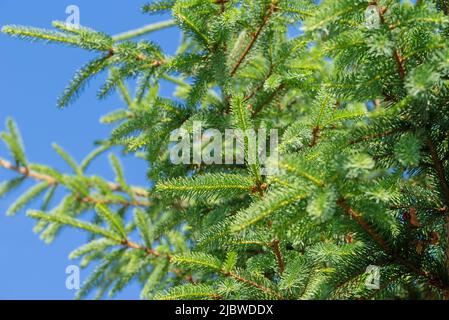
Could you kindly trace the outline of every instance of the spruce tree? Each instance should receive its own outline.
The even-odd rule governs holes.
[[[29,179],[36,183],[12,204],[7,214],[13,215],[36,202],[38,210],[28,210],[26,214],[37,222],[34,230],[46,242],[52,242],[66,226],[83,230],[89,235],[86,243],[69,254],[83,266],[97,265],[77,295],[80,299],[94,291],[96,297],[113,296],[133,280],[141,284],[144,299],[449,299],[449,17],[449,3],[445,0],[400,1],[396,0],[160,0],[144,5],[145,14],[171,13],[173,19],[114,36],[85,27],[78,28],[56,21],[51,30],[20,26],[4,26],[1,31],[17,38],[82,48],[97,53],[97,57],[80,68],[58,101],[60,109],[70,104],[93,76],[107,72],[107,77],[97,96],[103,98],[116,89],[123,97],[124,107],[105,115],[100,121],[117,125],[108,138],[79,164],[61,146],[54,145],[55,150],[66,162],[71,171],[63,172],[27,160],[17,126],[10,118],[0,137],[10,149],[10,158],[0,158],[0,166],[16,172],[17,177],[0,185],[1,196]],[[265,176],[260,165],[247,163],[230,165],[172,164],[169,156],[171,131],[182,128],[193,134],[193,122],[201,121],[204,130],[214,128],[224,132],[227,128],[279,130],[279,171]],[[124,152],[148,161],[148,186],[139,187],[128,184],[119,159],[111,154],[110,163],[117,177],[115,182],[85,173],[91,162],[114,146],[122,146]],[[134,38],[173,25],[179,26],[184,38],[175,55],[168,55],[155,43]],[[373,289],[366,285],[368,265],[380,268],[380,287]],[[162,97],[158,90],[159,81],[171,81],[176,87],[173,98]],[[138,80],[132,91],[127,87],[130,79]],[[57,198],[57,190],[64,190],[64,197]],[[302,31],[292,36],[294,28]]]

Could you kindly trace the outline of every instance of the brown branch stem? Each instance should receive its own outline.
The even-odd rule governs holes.
[[[438,151],[431,137],[427,137],[427,143],[432,160],[433,166],[437,175],[446,204],[449,204],[449,185],[445,173],[445,168],[438,155]],[[445,246],[446,244],[445,253],[445,263],[446,271],[449,277],[449,216],[446,212],[445,217],[445,221],[444,225],[445,231]],[[446,294],[449,300],[449,289],[448,288]]]
[[[268,23],[271,16],[275,10],[275,8],[276,8],[274,3],[272,3],[269,8],[267,13],[265,15],[260,26],[258,27],[257,31],[253,34],[250,42],[244,50],[243,52],[232,69],[230,73],[231,77],[235,75],[240,66],[244,60],[255,44],[262,32],[264,28]]]
[[[405,69],[404,63],[404,59],[399,53],[397,49],[394,49],[393,55],[397,65],[398,73],[402,81],[403,80],[404,80],[406,72]]]
[[[252,116],[252,118],[254,118],[262,111],[264,107],[270,103],[276,96],[280,91],[284,89],[284,85],[282,83],[278,88],[273,91],[267,98],[267,99],[257,106],[257,108],[253,111]]]
[[[370,237],[375,240],[375,241],[383,250],[387,252],[391,252],[391,250],[389,246],[376,231],[371,228],[368,223],[366,223],[361,214],[350,207],[346,200],[344,199],[338,199],[337,203],[350,217],[356,221],[359,226],[361,226]]]
[[[273,249],[277,261],[280,274],[282,274],[285,270],[285,264],[279,245],[280,241],[276,239],[268,245]]]
[[[223,273],[224,275],[234,279],[238,281],[252,286],[264,292],[271,294],[275,296],[279,299],[283,299],[283,297],[276,292],[271,289],[264,286],[251,280],[244,278],[237,274],[232,272],[226,272],[228,273]]]
[[[353,145],[362,142],[367,141],[373,139],[386,137],[390,135],[391,135],[404,131],[403,129],[394,129],[383,132],[374,134],[367,135],[363,137],[349,141],[349,145]]]
[[[404,80],[406,73],[404,63],[405,60],[401,55],[398,49],[394,47],[393,53],[393,57],[396,63],[399,76],[400,76],[401,80]],[[386,24],[385,18],[385,14],[388,9],[387,7],[379,7],[379,4],[377,0],[372,2],[378,7],[380,18],[381,25],[382,24]],[[390,30],[394,29],[395,26],[387,26]]]
[[[312,130],[312,136],[311,141],[309,145],[310,147],[314,147],[317,144],[319,137],[321,129],[318,125],[316,126],[314,126]]]
[[[78,199],[85,203],[99,204],[110,205],[121,205],[127,207],[133,206],[136,207],[149,207],[154,204],[153,203],[149,201],[127,200],[123,200],[97,199],[93,197],[89,196],[84,197]]]
[[[44,181],[51,185],[55,185],[59,183],[55,178],[48,175],[43,174],[33,171],[26,167],[22,166],[18,166],[0,157],[0,167],[13,171],[27,177],[40,181]],[[141,197],[145,197],[145,198],[149,197],[149,192],[143,188],[137,187],[132,187],[131,189],[134,195]],[[122,186],[116,183],[108,182],[108,185],[111,191],[123,192]]]
[[[433,166],[437,175],[440,184],[442,189],[443,194],[446,199],[446,203],[449,204],[449,185],[445,175],[445,171],[444,166],[440,159],[439,158],[437,149],[434,143],[430,137],[427,140],[427,144],[431,158],[432,158]]]

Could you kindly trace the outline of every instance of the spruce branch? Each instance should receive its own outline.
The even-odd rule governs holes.
[[[282,276],[282,274],[285,270],[285,263],[279,245],[280,241],[276,239],[277,240],[275,240],[268,244],[273,250],[278,264],[279,272]]]
[[[7,211],[7,215],[10,216],[14,215],[29,203],[40,195],[49,188],[49,186],[47,182],[43,182],[41,183],[36,185],[32,187],[26,192],[19,197],[9,208]]]
[[[365,221],[362,217],[362,214],[356,211],[352,208],[349,205],[345,199],[338,199],[337,203],[350,217],[356,221],[359,226],[363,228],[368,235],[386,252],[391,252],[391,249],[385,240],[367,223]]]
[[[337,205],[341,207],[374,241],[378,244],[381,249],[395,261],[401,265],[405,267],[412,272],[426,279],[429,284],[440,289],[445,289],[444,281],[426,271],[421,270],[421,269],[410,262],[406,260],[394,252],[387,242],[364,220],[362,214],[353,209],[347,202],[345,199],[341,198],[342,199],[337,200]]]
[[[283,84],[281,84],[275,89],[273,91],[262,103],[258,104],[254,111],[253,109],[252,116],[252,118],[255,118],[264,108],[265,107],[271,103],[277,96],[283,92],[286,86]]]
[[[286,170],[286,171],[312,182],[314,184],[319,187],[324,187],[325,185],[324,181],[316,177],[305,170],[302,167],[294,165],[291,163],[286,159],[281,161],[280,160],[279,167],[282,169]]]
[[[248,94],[245,97],[243,101],[245,102],[253,98],[264,86],[269,77],[272,75],[275,67],[270,61],[269,69],[263,80]]]
[[[112,36],[112,39],[116,42],[128,40],[134,38],[163,29],[177,25],[175,24],[177,23],[173,20],[165,20],[167,21],[162,21],[150,24],[134,30],[132,30],[125,32]]]
[[[49,42],[63,43],[71,45],[78,45],[78,39],[74,36],[69,36],[65,34],[60,32],[56,32],[48,30],[33,28],[29,28],[21,26],[12,25],[8,25],[1,28],[2,32],[12,36],[17,37],[28,39],[38,39],[43,40]]]
[[[349,141],[349,145],[353,145],[359,143],[381,138],[387,137],[398,133],[404,132],[405,129],[401,128],[396,128],[394,129],[385,131],[385,132],[374,133],[352,140]]]
[[[229,231],[237,233],[242,231],[262,220],[286,207],[302,200],[307,196],[305,192],[301,190],[282,190],[270,192],[260,200],[255,202],[249,207],[237,213],[232,222]]]
[[[223,272],[224,275],[243,283],[256,288],[262,291],[263,292],[275,297],[280,300],[284,299],[282,295],[272,289],[246,278],[242,276],[237,273],[231,272]]]
[[[0,166],[4,168],[18,173],[24,176],[24,177],[28,177],[40,181],[46,181],[49,185],[53,185],[60,184],[58,180],[53,177],[49,175],[39,173],[31,170],[27,167],[21,166],[17,166],[6,160],[0,157]],[[147,198],[149,197],[149,192],[143,188],[139,187],[131,187],[133,194],[138,197]],[[108,182],[108,185],[111,191],[116,191],[120,192],[124,191],[120,185],[116,183]],[[91,199],[93,203],[97,202],[93,199]],[[88,203],[90,199],[86,199]],[[145,206],[143,202],[141,204]]]
[[[122,240],[119,235],[114,232],[105,229],[93,224],[75,219],[69,216],[60,214],[47,214],[43,212],[33,210],[27,211],[27,216],[32,217],[30,218],[38,219],[50,222],[54,222],[65,225],[69,225],[75,228],[84,230],[94,234],[97,234],[120,243]]]
[[[449,205],[449,184],[446,178],[445,170],[444,166],[439,157],[437,149],[432,139],[433,138],[428,137],[427,140],[427,144],[434,168],[441,186],[443,194],[446,200],[446,204]]]
[[[393,57],[397,66],[397,71],[402,82],[405,78],[406,72],[404,64],[405,60],[403,56],[402,56],[399,51],[397,47],[393,48]],[[377,0],[373,1],[373,2],[378,8],[380,19],[381,24],[385,25],[386,23],[385,16],[384,16],[388,9],[387,7],[380,7]],[[394,27],[388,26],[388,27],[391,31]]]
[[[160,182],[156,185],[156,190],[165,196],[171,195],[176,196],[180,196],[188,198],[196,198],[200,200],[210,199],[225,198],[228,196],[237,195],[247,193],[251,190],[252,184],[251,177],[245,175],[233,174],[221,174],[212,174],[196,175],[195,177],[190,179],[186,178],[174,179],[170,181]]]
[[[142,11],[146,13],[153,14],[160,14],[170,10],[174,6],[175,2],[175,0],[152,0],[151,2],[146,4],[142,7]]]
[[[252,37],[250,41],[240,56],[235,64],[232,68],[230,72],[231,77],[235,75],[238,70],[240,66],[243,62],[248,54],[251,50],[257,41],[263,30],[267,25],[269,22],[270,18],[272,15],[277,9],[277,0],[272,0],[272,1],[267,11],[264,15],[262,22],[258,28],[255,33],[252,34]]]
[[[151,207],[154,203],[150,201],[140,200],[133,200],[111,199],[107,199],[97,198],[94,196],[85,196],[87,197],[82,197],[78,198],[81,202],[88,203],[96,205],[98,204],[109,205],[120,205],[124,207]]]
[[[158,257],[165,257],[171,263],[186,265],[198,265],[207,269],[211,269],[226,277],[231,278],[250,286],[258,289],[265,293],[278,298],[278,299],[282,299],[282,296],[277,292],[270,288],[252,280],[247,278],[240,274],[236,272],[224,270],[221,266],[221,262],[217,259],[209,255],[200,254],[178,255],[165,254],[163,255],[152,249],[147,248],[139,245],[133,242],[127,240],[122,242],[122,244],[133,249],[142,250],[148,254]]]
[[[395,61],[397,65],[398,71],[399,77],[400,75],[401,80],[404,80],[406,73],[404,63],[404,59],[400,54],[397,49],[394,49],[393,54]]]
[[[171,300],[200,299],[209,298],[207,299],[219,300],[224,299],[222,295],[216,293],[216,289],[211,286],[199,284],[185,284],[187,285],[176,286],[165,292],[157,295],[155,298],[157,300]]]
[[[122,240],[121,243],[123,245],[130,248],[143,251],[149,255],[157,257],[161,257],[161,254],[155,250],[138,244],[129,240],[125,239],[127,240]],[[165,257],[169,260],[171,259],[169,255]]]
[[[447,205],[449,206],[449,185],[445,174],[445,170],[444,166],[439,157],[437,149],[431,137],[427,137],[427,143],[434,168],[436,173]],[[446,213],[444,218],[445,238],[446,247],[445,250],[445,267],[449,278],[449,214]],[[449,294],[449,287],[447,291]]]

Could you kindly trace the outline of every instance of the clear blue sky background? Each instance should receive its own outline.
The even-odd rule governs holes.
[[[96,100],[95,93],[105,77],[101,76],[94,80],[76,103],[63,110],[56,109],[56,99],[78,68],[95,55],[79,49],[40,43],[30,43],[0,34],[0,131],[4,129],[4,122],[8,116],[12,116],[18,124],[25,143],[28,159],[33,162],[47,164],[61,170],[68,171],[64,163],[51,148],[51,142],[58,142],[79,161],[92,149],[94,140],[106,138],[112,128],[99,123],[99,119],[104,113],[123,107],[123,102],[115,95],[104,101]],[[68,260],[68,253],[86,241],[86,234],[66,228],[52,245],[45,245],[32,230],[35,221],[25,218],[25,209],[15,217],[6,217],[5,213],[9,205],[26,188],[22,188],[0,199],[0,299],[72,299],[75,292],[65,289],[66,267],[75,262]],[[146,0],[124,0],[120,1],[88,0],[57,1],[53,0],[28,1],[18,0],[0,0],[0,25],[19,24],[50,28],[52,20],[66,20],[65,8],[69,5],[76,5],[80,8],[81,24],[110,34],[114,34],[167,18],[163,16],[149,16],[142,14],[140,9]],[[143,186],[148,185],[145,175],[145,163],[132,158],[122,157],[129,183]],[[179,41],[179,33],[174,28],[147,36],[169,52],[173,53]],[[90,172],[113,180],[113,175],[105,156],[90,168]],[[125,299],[134,299],[139,297],[139,287],[132,283],[118,298]],[[13,175],[0,167],[0,182]],[[8,153],[3,144],[0,144],[0,157],[7,157]],[[162,88],[162,94],[169,95],[172,88],[168,85]],[[90,270],[81,270],[81,282],[88,276]]]

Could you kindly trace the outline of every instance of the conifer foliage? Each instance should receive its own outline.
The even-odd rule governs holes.
[[[88,241],[69,255],[83,266],[97,266],[78,293],[78,299],[93,294],[98,298],[115,295],[133,280],[141,284],[144,299],[449,299],[449,3],[445,0],[400,1],[396,0],[173,0],[148,2],[142,9],[147,14],[171,13],[172,19],[113,37],[86,27],[77,28],[55,21],[51,30],[19,26],[4,26],[1,31],[14,37],[76,47],[95,52],[97,57],[80,68],[58,101],[59,108],[69,106],[92,77],[107,70],[107,77],[98,94],[102,99],[115,89],[122,95],[125,106],[102,117],[101,122],[117,124],[108,139],[78,164],[62,147],[54,145],[55,151],[67,162],[68,172],[59,172],[45,165],[31,162],[26,156],[20,134],[13,120],[9,119],[1,137],[11,151],[9,157],[0,158],[0,166],[16,172],[18,177],[0,184],[0,196],[30,180],[36,183],[13,203],[6,214],[13,215],[34,203],[37,208],[26,213],[37,222],[34,230],[45,242],[52,242],[67,227],[84,230],[89,236]],[[265,176],[257,164],[213,165],[175,165],[169,160],[170,132],[181,127],[192,133],[192,121],[202,121],[203,128],[279,129],[279,172]],[[90,163],[113,146],[122,146],[124,151],[148,161],[148,187],[130,186],[117,156],[109,156],[116,177],[115,182],[85,174]],[[134,38],[176,24],[184,38],[175,55],[168,55],[155,43]],[[367,266],[380,267],[379,288],[366,287]],[[172,99],[159,95],[158,82],[169,81],[177,86]],[[137,79],[135,90],[128,90],[129,79]]]

